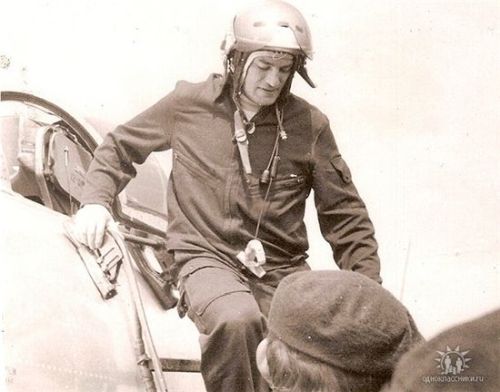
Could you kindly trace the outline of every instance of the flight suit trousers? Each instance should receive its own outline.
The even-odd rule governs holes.
[[[233,268],[211,258],[197,257],[185,263],[179,275],[179,286],[181,297],[178,308],[181,315],[186,313],[195,324],[200,334],[199,340],[201,348],[201,370],[207,392],[266,392],[270,390],[265,380],[261,377],[256,364],[256,348],[266,334],[266,319],[273,294],[280,280],[292,272],[309,269],[306,263],[300,266],[271,271],[259,279],[243,269]]]

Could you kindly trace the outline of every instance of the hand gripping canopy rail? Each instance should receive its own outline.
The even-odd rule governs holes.
[[[70,215],[79,207],[84,184],[84,177],[96,147],[101,137],[95,129],[52,103],[36,96],[21,92],[3,91],[0,96],[2,102],[19,103],[23,104],[19,117],[19,129],[9,128],[8,135],[1,136],[10,145],[19,146],[16,154],[10,154],[10,182],[14,191],[53,210]],[[169,278],[168,268],[171,263],[171,256],[166,250],[162,232],[167,224],[166,206],[162,205],[166,196],[150,187],[151,183],[163,184],[159,164],[154,162],[144,164],[142,170],[147,169],[130,182],[113,204],[113,217],[127,229],[128,249],[132,252],[138,267],[163,307],[167,309],[174,307],[176,299],[170,295],[171,282]],[[87,254],[89,258],[102,257],[98,264],[105,262],[112,255],[104,254]],[[146,186],[148,190],[148,198],[141,198]],[[160,269],[152,267],[159,264]],[[85,254],[85,250],[81,250],[81,254]],[[149,197],[156,193],[155,197]]]

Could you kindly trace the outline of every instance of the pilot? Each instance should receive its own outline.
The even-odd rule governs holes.
[[[97,150],[87,175],[82,206],[75,216],[76,232],[82,242],[93,248],[100,247],[106,226],[111,220],[110,208],[116,196],[136,173],[133,165],[143,163],[151,152],[173,149],[173,163],[167,191],[169,224],[166,233],[167,246],[174,259],[171,275],[177,280],[180,293],[178,309],[182,316],[186,312],[200,330],[201,368],[207,392],[265,391],[269,388],[257,369],[255,355],[257,346],[266,333],[266,317],[274,291],[281,279],[294,272],[310,269],[306,263],[308,243],[304,218],[306,200],[312,189],[322,233],[333,250],[333,256],[340,269],[356,271],[376,281],[381,282],[374,228],[332,134],[327,117],[318,109],[290,92],[293,77],[298,74],[313,86],[305,67],[306,60],[313,58],[309,27],[301,13],[287,2],[271,0],[235,15],[232,32],[225,39],[224,75],[213,74],[201,83],[179,82],[171,93],[137,116],[108,134]]]

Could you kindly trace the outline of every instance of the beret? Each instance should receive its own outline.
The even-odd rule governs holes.
[[[273,297],[268,320],[269,336],[279,339],[294,349],[311,357],[347,372],[352,372],[379,377],[390,375],[401,356],[415,344],[424,341],[413,320],[405,307],[388,291],[376,282],[359,273],[348,271],[336,271],[328,270],[299,272],[289,275],[281,281]]]

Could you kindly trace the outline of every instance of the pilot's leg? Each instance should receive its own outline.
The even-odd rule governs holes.
[[[200,342],[202,354],[201,363],[201,369],[205,384],[208,392],[268,392],[269,388],[258,372],[255,356],[257,346],[264,336],[266,331],[266,322],[252,293],[248,286],[245,278],[237,272],[223,266],[219,268],[211,266],[195,269],[180,278],[182,299],[187,307],[189,316],[195,323],[200,333]]]

